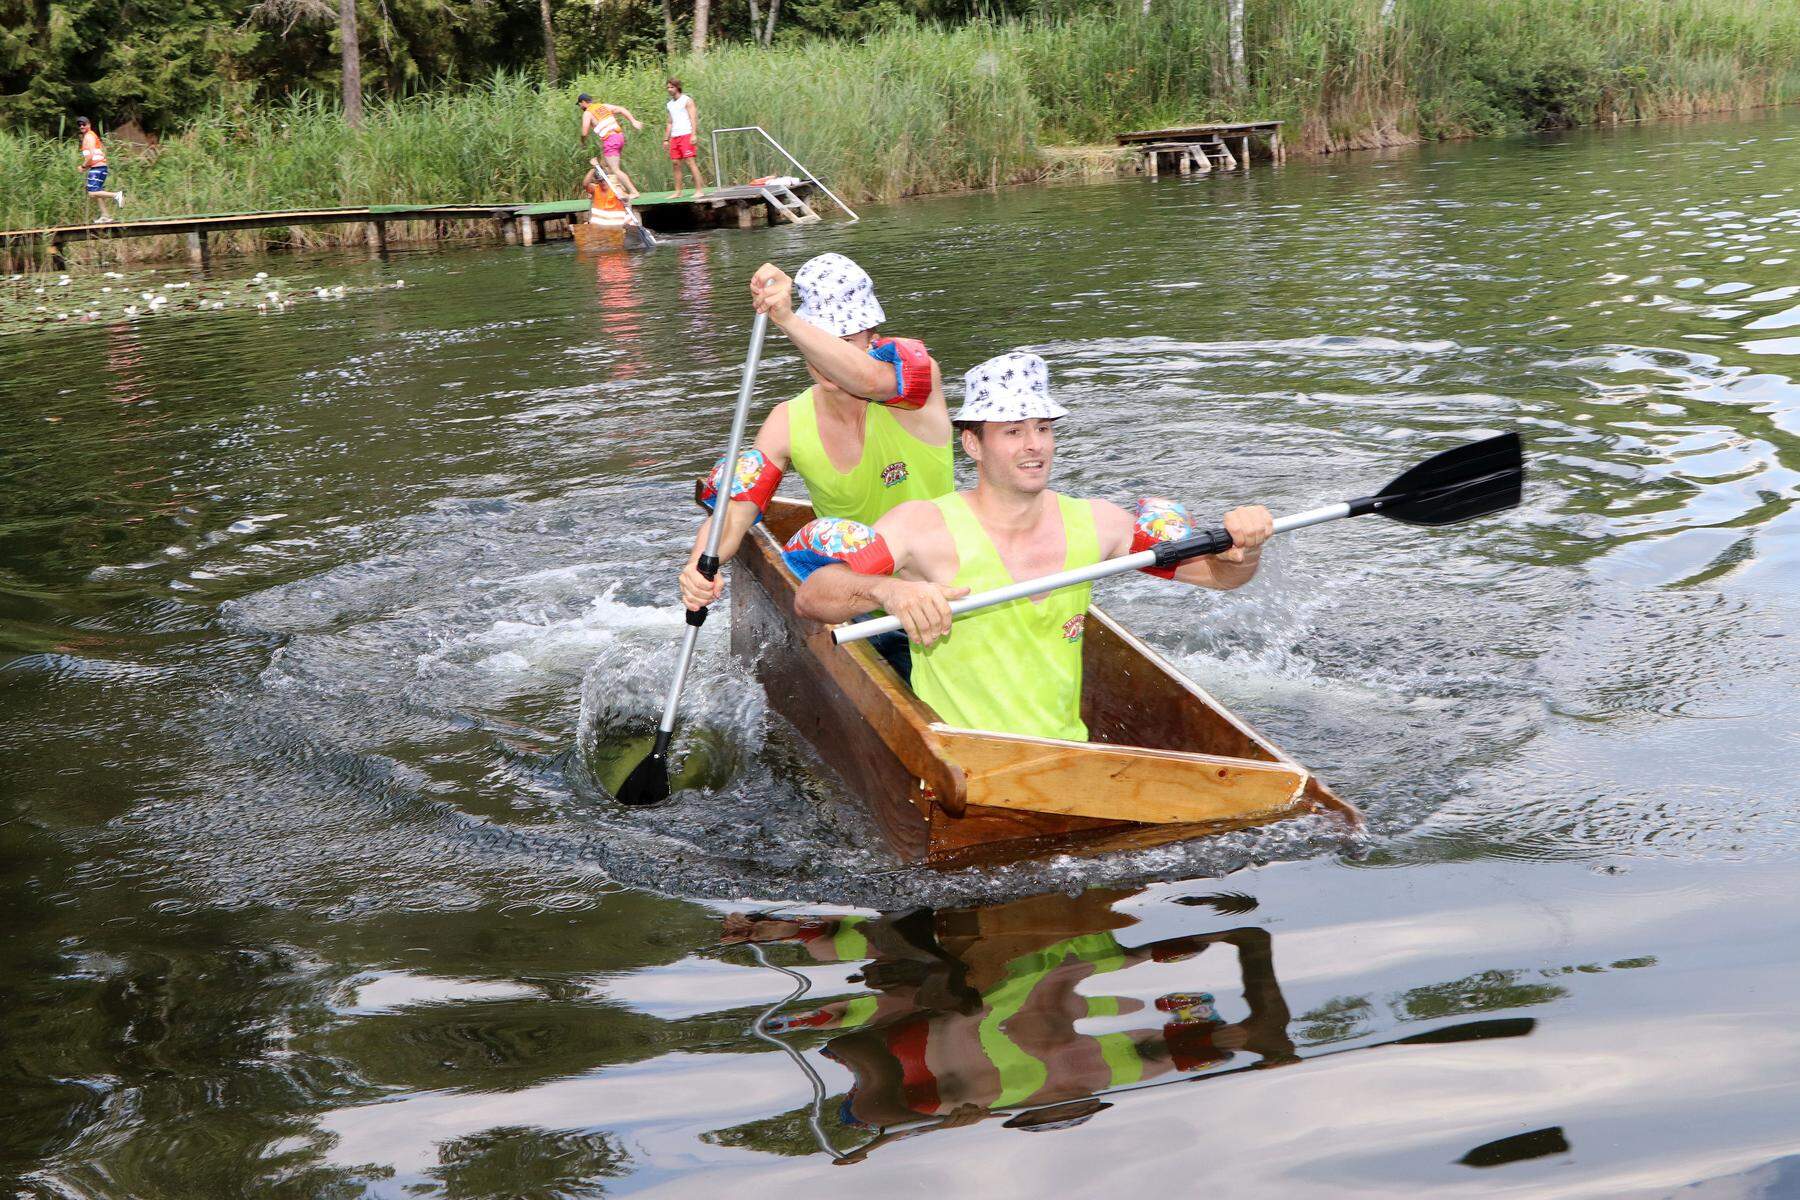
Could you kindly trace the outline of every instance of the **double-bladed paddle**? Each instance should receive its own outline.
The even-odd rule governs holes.
[[[1281,533],[1342,518],[1373,514],[1416,526],[1444,526],[1511,508],[1521,501],[1524,472],[1522,445],[1517,433],[1506,433],[1441,452],[1400,475],[1377,494],[1310,510],[1274,520],[1274,532]],[[1198,533],[1142,551],[949,601],[953,617],[991,606],[1148,567],[1171,567],[1190,559],[1232,549],[1234,539],[1222,528]],[[899,619],[889,616],[834,628],[833,639],[842,645],[902,629]]]
[[[664,803],[669,797],[668,751],[682,690],[699,633],[709,609],[687,610],[684,639],[651,753],[626,778],[615,799],[628,806],[646,806]],[[758,313],[754,321],[748,352],[728,438],[725,465],[718,492],[721,497],[729,497],[768,324],[767,313]],[[716,503],[704,553],[697,562],[698,571],[709,580],[715,578],[720,568],[718,554],[728,500]]]

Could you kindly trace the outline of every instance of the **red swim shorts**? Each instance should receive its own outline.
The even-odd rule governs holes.
[[[671,161],[678,161],[696,158],[696,148],[693,134],[675,135],[670,139],[668,145],[669,157]]]

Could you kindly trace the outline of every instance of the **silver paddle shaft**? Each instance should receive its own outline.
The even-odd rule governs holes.
[[[1074,585],[1100,580],[1156,564],[1156,551],[1152,549],[1021,582],[950,601],[949,606],[953,617],[992,606]],[[1281,533],[1350,516],[1350,504],[1341,502],[1274,520],[1273,533]],[[901,630],[902,624],[896,617],[889,616],[837,627],[832,632],[834,641],[839,645]]]
[[[727,448],[707,540],[704,559],[716,562],[749,409],[751,397],[768,326],[767,313],[758,313],[754,320],[748,352],[728,438]],[[700,626],[690,616],[672,685],[667,696],[659,730],[664,735],[672,733],[681,693],[690,664]]]

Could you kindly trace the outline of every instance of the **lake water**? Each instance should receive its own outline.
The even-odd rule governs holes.
[[[1314,160],[1238,175],[1032,188],[871,208],[862,223],[672,238],[651,256],[582,255],[571,244],[218,262],[214,286],[276,271],[301,301],[288,311],[161,315],[0,338],[0,709],[8,761],[0,810],[1,1175],[29,1198],[1063,1195],[1769,1197],[1800,1195],[1800,787],[1800,522],[1800,113]],[[1243,591],[1201,594],[1137,576],[1101,586],[1112,612],[1366,812],[1363,837],[1308,821],[1138,853],[949,872],[902,866],[706,627],[683,730],[710,765],[666,810],[621,812],[596,779],[596,751],[653,725],[682,628],[672,585],[693,528],[690,481],[720,453],[749,329],[748,275],[831,249],[871,269],[895,333],[926,338],[952,381],[977,360],[1022,345],[1046,355],[1063,404],[1057,483],[1078,495],[1175,494],[1204,516],[1250,500],[1287,512],[1369,491],[1428,452],[1509,428],[1525,436],[1532,477],[1521,509],[1448,531],[1355,520],[1291,535]],[[758,390],[760,409],[804,385],[798,357],[775,335]]]

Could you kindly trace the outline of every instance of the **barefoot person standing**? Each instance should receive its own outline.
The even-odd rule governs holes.
[[[114,220],[107,207],[106,201],[109,197],[122,208],[126,202],[123,191],[104,191],[109,172],[108,159],[101,139],[86,116],[78,116],[77,125],[87,195],[96,198],[100,206],[99,222],[109,222]]]
[[[626,118],[638,131],[643,128],[642,123],[624,107],[595,101],[587,93],[578,96],[577,104],[583,111],[580,135],[584,148],[591,134],[601,139],[601,156],[605,160],[610,177],[622,186],[624,200],[636,197],[639,191],[620,163],[626,138],[618,118]]]
[[[678,79],[669,78],[665,86],[670,98],[667,103],[668,121],[665,138],[673,170],[674,182],[671,198],[680,198],[683,185],[681,171],[682,165],[685,161],[694,181],[694,198],[700,198],[706,185],[697,165],[697,152],[695,138],[698,125],[697,107],[690,96],[685,95]]]

